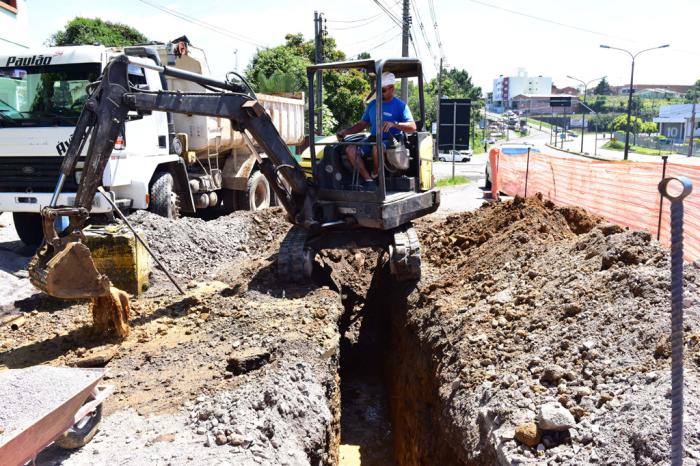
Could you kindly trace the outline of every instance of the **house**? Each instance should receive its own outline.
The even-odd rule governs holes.
[[[652,120],[659,125],[659,133],[675,142],[682,142],[690,137],[691,131],[691,127],[695,126],[693,137],[700,137],[700,104],[696,105],[692,104],[677,104],[673,105],[668,105],[660,107],[659,116]]]
[[[578,89],[574,87],[568,86],[560,89],[555,85],[553,84],[551,88],[551,94],[555,94],[562,95],[560,94],[571,95],[577,95],[580,93]]]
[[[578,99],[576,95],[566,94],[551,94],[522,94],[515,96],[512,100],[512,108],[517,109],[524,114],[570,114],[578,111]],[[551,106],[551,98],[567,98],[571,98],[571,104],[567,106]]]
[[[646,90],[662,91],[667,91],[681,95],[685,95],[694,85],[680,85],[658,84],[634,84],[634,92],[636,96],[640,95],[640,92]],[[617,86],[609,86],[613,95],[629,95],[629,84],[625,85]]]
[[[0,48],[4,50],[19,50],[29,48],[29,31],[27,11],[27,0],[0,0]]]
[[[552,86],[552,78],[540,76],[529,76],[523,68],[519,68],[515,76],[500,76],[493,81],[493,89],[490,110],[497,112],[501,112],[507,109],[513,108],[512,103],[513,98],[521,94],[550,94]]]

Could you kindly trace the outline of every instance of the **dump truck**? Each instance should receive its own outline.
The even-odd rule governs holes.
[[[48,204],[79,116],[91,90],[112,58],[121,54],[141,58],[158,67],[162,64],[207,77],[208,67],[204,52],[194,47],[184,37],[170,43],[125,47],[83,46],[56,47],[18,52],[12,55],[0,55],[0,212],[13,212],[15,227],[21,240],[28,244],[39,244],[43,238],[40,210]],[[108,189],[113,201],[123,210],[146,209],[169,218],[182,213],[194,214],[205,209],[221,209],[227,212],[240,209],[262,209],[275,201],[267,179],[260,172],[260,160],[254,155],[259,149],[250,145],[226,118],[154,111],[146,114],[130,113],[123,124],[102,177],[102,186]],[[257,94],[257,100],[266,110],[285,143],[292,146],[304,140],[304,95],[292,97]],[[206,79],[199,83],[163,75],[146,67],[130,63],[127,76],[131,86],[143,92],[174,91],[193,93],[210,93]],[[63,205],[73,205],[85,158],[82,153],[57,202]],[[98,195],[90,208],[93,214],[109,213],[113,208]]]

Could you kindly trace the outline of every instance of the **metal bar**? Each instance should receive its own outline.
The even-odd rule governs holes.
[[[457,103],[453,101],[453,133],[452,150],[451,155],[452,153],[452,179],[456,178],[455,177],[455,154],[454,154],[456,142],[456,132],[457,128],[456,121],[457,121],[456,117],[456,113]]]
[[[657,232],[657,241],[661,240],[660,239],[660,233],[663,210],[664,196],[661,192],[660,194],[660,202],[658,219]],[[663,161],[662,172],[662,181],[665,179],[667,164],[668,157],[669,156],[665,155],[661,157]]]
[[[524,193],[524,197],[527,197],[528,180],[529,172],[529,162],[531,149],[532,148],[528,147],[527,156],[526,167],[525,186]]]
[[[683,249],[683,199],[692,192],[692,183],[687,177],[670,177],[661,181],[658,188],[661,194],[669,199],[671,203],[671,351],[672,355],[671,370],[671,466],[682,466],[684,453],[683,448],[683,408],[684,404],[683,395],[684,384],[683,351]],[[668,192],[668,184],[673,181],[681,183],[683,189],[679,195],[673,195]]]
[[[184,295],[185,293],[169,272],[164,266],[145,242],[136,231],[117,206],[107,194],[101,186],[98,188],[98,190],[112,207],[117,214],[125,223],[137,239],[144,247],[152,258],[156,261],[157,264],[166,275],[180,293],[180,294]]]
[[[76,413],[74,417],[74,424],[76,424],[86,416],[92,412],[109,396],[114,392],[115,386],[110,384],[110,385],[95,387],[92,392],[93,400],[83,405]]]

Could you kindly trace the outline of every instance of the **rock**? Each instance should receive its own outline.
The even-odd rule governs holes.
[[[227,443],[227,439],[225,435],[220,433],[215,437],[215,441],[217,445],[223,445]]]
[[[537,417],[537,424],[540,429],[545,430],[551,430],[560,431],[568,429],[575,426],[576,422],[572,414],[558,402],[552,402],[541,405]]]
[[[239,446],[243,444],[246,440],[242,435],[235,434],[231,434],[229,437],[229,441],[231,445],[235,446]]]
[[[546,367],[545,368],[542,375],[540,379],[542,382],[546,382],[555,385],[561,380],[564,374],[564,370],[560,365],[553,364]]]
[[[529,447],[533,448],[537,446],[540,441],[541,433],[534,422],[529,422],[516,426],[514,436],[515,440]]]
[[[593,393],[592,392],[591,388],[584,386],[580,386],[582,387],[577,387],[575,390],[575,396],[579,398],[586,397],[584,396],[589,396]]]
[[[269,362],[271,354],[269,350],[259,347],[253,347],[234,352],[228,360],[227,370],[235,375],[240,375],[259,368]]]

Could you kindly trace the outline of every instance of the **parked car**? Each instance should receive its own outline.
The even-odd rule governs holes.
[[[502,155],[507,156],[514,156],[527,154],[530,149],[530,153],[535,152],[540,152],[540,150],[530,143],[521,142],[519,143],[505,143],[500,146],[499,149]],[[490,189],[492,185],[490,159],[487,157],[485,172],[485,189]]]
[[[495,144],[497,140],[496,137],[492,136],[490,136],[486,138],[481,141],[486,144]]]
[[[449,161],[450,162],[454,161],[457,162],[466,162],[470,161],[473,154],[473,150],[469,149],[467,150],[452,151],[446,152],[442,152],[438,154],[438,161],[445,162]]]

